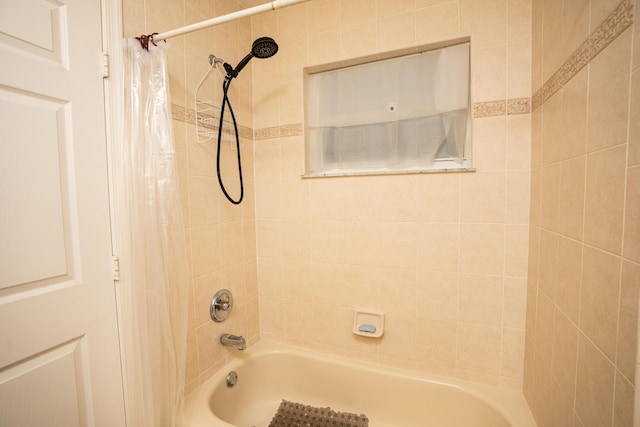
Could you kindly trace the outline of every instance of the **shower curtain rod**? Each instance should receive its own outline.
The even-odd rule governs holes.
[[[155,44],[156,41],[164,40],[202,29],[221,24],[260,13],[285,7],[299,3],[305,2],[310,0],[275,0],[271,2],[248,8],[210,19],[161,33],[155,33],[148,35],[143,35],[137,38],[141,43],[144,48],[148,50],[148,42]]]

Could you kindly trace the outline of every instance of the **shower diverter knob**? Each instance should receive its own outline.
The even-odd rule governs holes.
[[[226,289],[220,289],[214,296],[211,302],[210,309],[210,315],[213,321],[217,322],[221,322],[225,320],[229,315],[232,309],[233,305],[233,298],[230,291]]]

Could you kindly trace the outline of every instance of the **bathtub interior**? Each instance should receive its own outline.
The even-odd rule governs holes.
[[[226,387],[224,379],[228,370],[224,371],[219,384],[210,391],[208,397],[208,408],[214,417],[227,423],[221,425],[267,427],[282,399],[319,407],[330,407],[334,410],[368,415],[370,427],[426,427],[431,426],[454,427],[519,427],[523,424],[508,421],[509,416],[477,395],[458,386],[412,377],[382,372],[372,367],[334,360],[330,361],[291,351],[269,351],[233,366],[238,375],[237,384],[231,388]]]

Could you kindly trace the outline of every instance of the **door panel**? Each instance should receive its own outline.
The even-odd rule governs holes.
[[[68,47],[67,18],[67,9],[65,4],[56,0],[28,1],[3,0],[0,5],[0,42],[6,46],[10,46],[21,52],[32,54],[68,67],[68,51],[64,49]]]
[[[0,426],[124,426],[124,409],[112,265],[103,84],[101,75],[102,25],[100,0],[1,0],[0,5],[0,97],[0,277]]]
[[[59,278],[53,283],[69,280],[67,266],[72,267],[73,250],[71,246],[69,213],[68,182],[62,177],[69,176],[64,157],[65,149],[70,147],[70,130],[64,128],[68,122],[69,110],[67,102],[43,98],[37,94],[23,93],[7,87],[0,89],[0,137],[2,141],[0,156],[0,192],[4,208],[1,220],[3,234],[0,256],[5,262],[0,280],[0,289],[55,278]]]
[[[0,375],[0,401],[14,403],[4,408],[3,421],[7,421],[8,426],[20,425],[58,427],[73,427],[90,424],[91,410],[84,399],[89,379],[84,374],[88,369],[84,364],[86,344],[82,338],[44,352],[4,370]],[[51,387],[57,389],[55,394],[49,392]],[[30,408],[39,408],[35,412]],[[47,383],[47,387],[40,386]]]

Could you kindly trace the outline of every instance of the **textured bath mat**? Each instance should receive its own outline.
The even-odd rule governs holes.
[[[282,401],[276,413],[270,422],[269,427],[368,427],[368,418],[364,415],[333,411],[328,407],[322,408],[305,405],[282,400]]]

